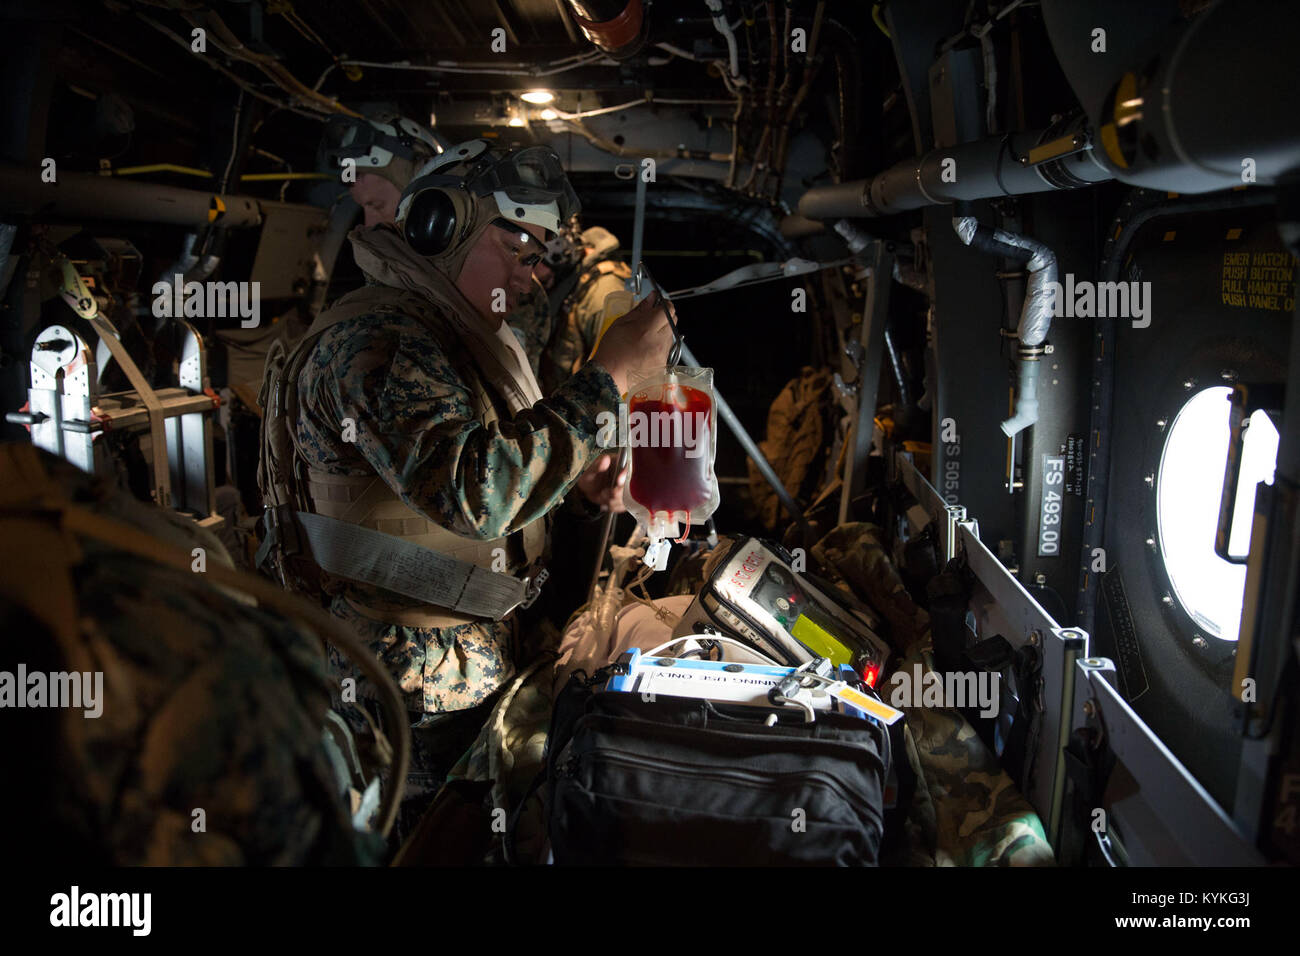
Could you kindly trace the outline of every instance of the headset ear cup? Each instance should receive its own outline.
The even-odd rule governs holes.
[[[447,191],[439,188],[426,188],[413,197],[403,225],[404,237],[413,250],[424,256],[436,256],[446,251],[452,244],[460,225],[457,205]]]

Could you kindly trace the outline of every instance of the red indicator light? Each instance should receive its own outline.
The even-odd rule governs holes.
[[[877,679],[879,675],[879,667],[873,664],[868,664],[863,669],[863,678],[869,687],[874,688]]]

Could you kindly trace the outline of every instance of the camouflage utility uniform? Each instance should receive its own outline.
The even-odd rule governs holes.
[[[905,751],[918,783],[904,826],[906,842],[894,864],[930,866],[1052,866],[1056,860],[1036,812],[962,714],[951,708],[906,705]],[[915,605],[886,552],[879,527],[853,522],[840,525],[813,546],[812,553],[819,565],[882,613],[888,623],[897,651],[896,669],[907,673],[918,662],[926,672],[934,669],[929,613]],[[888,681],[881,690],[889,701]]]
[[[541,361],[550,341],[556,325],[548,300],[546,290],[534,276],[532,291],[519,299],[516,309],[506,317],[506,322],[523,348],[534,376],[541,377]]]
[[[321,739],[332,692],[318,633],[276,610],[251,606],[245,597],[212,583],[211,572],[232,566],[216,536],[180,515],[135,500],[106,482],[27,444],[0,445],[0,612],[8,628],[0,648],[0,672],[72,672],[100,675],[94,703],[76,693],[77,707],[0,708],[9,777],[0,809],[12,824],[5,855],[18,866],[62,859],[94,866],[370,865],[382,860],[383,839],[352,827],[348,799]],[[70,531],[77,510],[107,523],[102,531]],[[122,538],[134,531],[149,543],[149,556]],[[190,564],[201,552],[205,566]]]
[[[468,545],[500,542],[508,558],[507,573],[519,574],[526,565],[519,540],[525,530],[539,529],[597,453],[597,414],[617,409],[618,395],[614,380],[599,364],[587,364],[559,389],[529,407],[507,401],[501,377],[482,371],[482,337],[467,333],[466,322],[483,323],[453,285],[412,252],[392,228],[381,226],[352,233],[353,248],[369,284],[361,293],[377,304],[321,333],[297,380],[301,412],[294,426],[294,447],[309,471],[327,483],[378,475],[395,498],[391,503]],[[430,798],[448,766],[472,739],[494,693],[513,677],[516,666],[516,622],[465,618],[431,627],[419,623],[429,606],[364,584],[335,581],[327,585],[333,613],[351,626],[389,668],[404,695],[413,721],[413,755],[407,796]],[[474,720],[462,721],[448,744],[446,716],[481,707]],[[460,304],[460,316],[449,315],[448,301]],[[481,548],[470,560],[483,565]]]

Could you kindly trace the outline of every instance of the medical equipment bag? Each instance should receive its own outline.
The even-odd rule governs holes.
[[[668,695],[593,689],[620,668],[618,663],[588,679],[577,673],[559,694],[553,716],[546,757],[548,831],[554,860],[558,864],[710,866],[805,865],[876,865],[882,839],[884,783],[888,774],[890,746],[887,730],[873,719],[825,710],[810,722],[798,708],[777,705],[767,708]]]

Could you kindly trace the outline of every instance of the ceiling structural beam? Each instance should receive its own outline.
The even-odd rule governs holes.
[[[563,0],[553,0],[558,12],[559,17],[570,40],[575,43],[581,42],[569,15],[568,4]]]
[[[393,43],[400,48],[406,45],[404,40],[389,26],[385,17],[381,16],[377,13],[369,0],[360,0],[361,5],[365,12],[366,18],[376,23],[386,32]]]
[[[408,42],[413,42],[415,46],[421,49],[427,49],[431,44],[429,36],[426,32],[425,27],[430,25],[428,21],[414,15],[410,7],[402,6],[403,14],[412,32]]]
[[[70,32],[103,48],[115,54],[119,57],[137,67],[152,74],[158,78],[170,81],[171,77],[167,74],[131,55],[118,47],[114,46],[92,33],[86,32],[75,27],[69,27]]]
[[[518,33],[506,13],[505,9],[499,0],[493,0],[493,5],[498,20],[506,31],[507,37],[513,49],[522,46]]]
[[[457,27],[449,14],[441,4],[432,4],[425,8],[434,12],[455,41],[456,45],[462,47],[467,45],[465,34]]]

